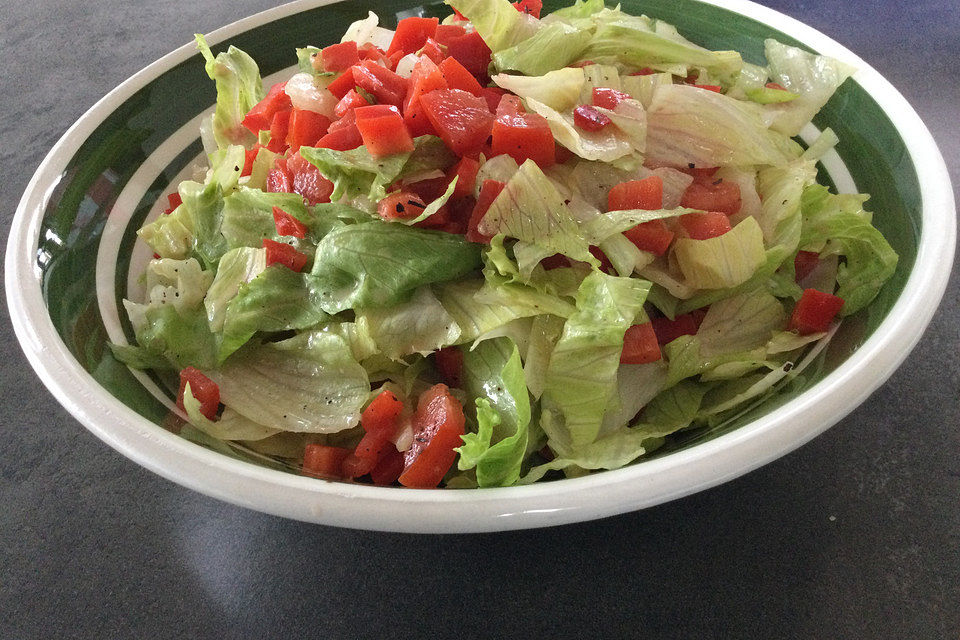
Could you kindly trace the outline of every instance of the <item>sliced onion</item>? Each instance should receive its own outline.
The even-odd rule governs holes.
[[[315,85],[312,75],[305,73],[297,73],[287,81],[284,90],[291,99],[293,107],[318,113],[333,119],[334,115],[334,109],[338,101],[334,95],[324,88],[320,88]]]

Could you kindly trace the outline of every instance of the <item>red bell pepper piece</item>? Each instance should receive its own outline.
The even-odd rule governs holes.
[[[640,180],[633,180],[620,183],[612,187],[608,195],[608,211],[635,209],[657,210],[662,208],[663,185],[662,180],[659,176],[654,175]]]
[[[167,195],[168,203],[168,209],[164,211],[167,214],[171,213],[178,207],[182,204],[182,199],[180,195],[177,191],[175,191]]]
[[[402,472],[404,468],[404,455],[398,451],[392,443],[387,443],[376,465],[370,472],[371,479],[373,483],[379,486],[386,486],[394,483]]]
[[[622,101],[630,98],[629,94],[611,88],[595,87],[592,92],[592,99],[593,105],[613,110]]]
[[[652,318],[651,323],[659,344],[663,346],[684,335],[695,335],[698,330],[704,314],[692,312],[691,313],[679,315],[672,320],[666,317]]]
[[[465,421],[461,404],[451,395],[447,386],[443,384],[437,384],[423,393],[418,400],[418,406],[412,420],[414,435],[412,446],[404,454],[404,469],[397,481],[404,486],[416,488],[432,488],[437,486],[456,459],[456,448],[462,445]]]
[[[788,324],[788,330],[796,330],[801,336],[819,332],[827,331],[832,321],[842,308],[845,300],[831,294],[812,289],[805,289],[800,299],[795,306]]]
[[[422,57],[414,66],[409,82],[409,90],[404,102],[404,121],[412,136],[435,135],[436,132],[422,106],[420,98],[425,94],[438,89],[446,89],[447,85],[439,68],[430,58]]]
[[[241,172],[241,176],[249,176],[252,172],[253,164],[261,146],[258,143],[254,148],[245,150],[245,156],[244,165]]]
[[[695,87],[706,90],[714,92],[721,93],[722,91],[722,87],[717,85],[694,84]]]
[[[339,99],[342,99],[348,92],[356,87],[356,83],[352,71],[353,67],[350,67],[339,76],[332,81],[327,87],[328,91]]]
[[[330,119],[323,115],[312,111],[293,108],[290,114],[286,139],[287,144],[292,151],[297,151],[300,146],[313,146],[319,139],[325,135],[330,124]]]
[[[379,104],[356,108],[354,112],[356,116],[356,125],[365,146],[373,157],[384,157],[395,154],[413,151],[414,143],[405,125],[399,110],[393,105]]]
[[[479,97],[483,97],[483,88],[477,80],[462,64],[452,57],[448,57],[439,63],[439,69],[446,83],[447,88],[454,89],[459,89],[467,92]]]
[[[388,56],[400,51],[403,55],[415,52],[424,46],[428,38],[433,38],[436,33],[439,22],[438,18],[409,17],[399,21],[390,45],[386,52]]]
[[[316,444],[309,444],[305,446],[303,466],[303,474],[319,478],[336,479],[342,478],[342,465],[345,458],[351,453],[349,449]]]
[[[440,45],[447,46],[450,39],[466,35],[466,31],[463,26],[455,25],[449,25],[439,24],[436,30],[434,37],[435,39]]]
[[[271,138],[267,148],[275,153],[280,153],[284,151],[286,147],[286,139],[289,128],[289,123],[291,110],[287,109],[274,114],[270,127]]]
[[[434,38],[428,38],[424,44],[419,50],[414,53],[419,56],[425,56],[436,64],[439,65],[445,57],[445,53],[446,47],[440,44]]]
[[[675,235],[666,225],[663,220],[654,220],[639,224],[623,233],[638,249],[652,253],[659,256],[664,254],[669,247]]]
[[[517,2],[510,3],[522,13],[526,13],[536,18],[540,18],[543,3],[542,0],[520,0]]]
[[[470,217],[466,234],[466,239],[471,242],[482,243],[489,243],[492,237],[482,234],[477,227],[483,218],[496,198],[501,193],[505,186],[504,182],[493,180],[484,180],[480,190],[476,205]]]
[[[348,41],[341,43],[331,45],[322,49],[320,54],[323,65],[323,69],[328,72],[340,73],[359,63],[358,47],[355,41]]]
[[[555,164],[556,158],[554,137],[545,118],[537,113],[520,113],[514,114],[501,113],[500,108],[492,129],[492,155],[508,154],[520,164],[531,158],[543,169]]]
[[[493,115],[490,111],[485,100],[462,90],[452,89],[440,89],[425,94],[420,97],[421,104],[430,122],[442,140],[452,151],[461,156],[475,156],[490,135],[493,124]]]
[[[306,226],[296,218],[284,210],[277,206],[273,206],[272,211],[276,230],[279,235],[284,235],[296,237],[301,239],[305,238],[307,230]]]
[[[269,266],[276,263],[283,265],[295,272],[300,272],[306,264],[308,260],[307,256],[288,244],[274,241],[269,239],[263,239],[263,246],[266,250],[266,265]]]
[[[242,121],[243,126],[255,134],[262,130],[270,128],[274,115],[279,111],[290,109],[292,105],[291,100],[284,90],[285,82],[273,85],[263,99],[251,108]]]
[[[426,206],[422,199],[416,194],[410,191],[403,190],[389,194],[378,203],[378,214],[381,218],[386,220],[395,219],[412,219],[422,214]]]
[[[329,202],[334,186],[332,182],[323,177],[318,168],[304,159],[299,153],[295,153],[286,160],[286,172],[292,179],[292,192],[301,195],[309,205],[313,206],[317,204]]]
[[[721,212],[728,215],[732,215],[738,212],[742,204],[739,184],[720,180],[707,183],[695,180],[684,193],[681,199],[681,206],[698,210]]]
[[[606,115],[600,112],[594,107],[590,105],[580,105],[574,111],[574,124],[581,129],[592,132],[600,131],[612,123],[611,119]]]
[[[621,353],[620,362],[624,364],[644,364],[660,360],[662,356],[655,331],[651,322],[632,326],[627,329],[624,336],[624,345]]]
[[[475,31],[465,35],[448,38],[446,42],[440,41],[447,46],[448,55],[455,58],[482,84],[486,84],[489,80],[488,68],[491,60],[491,51],[478,33]]]
[[[177,403],[177,407],[185,411],[183,401],[187,384],[190,385],[191,394],[200,404],[199,412],[210,420],[215,420],[220,401],[220,394],[218,385],[197,369],[188,366],[180,372],[180,382]]]
[[[680,216],[679,222],[691,239],[698,240],[703,240],[719,236],[724,234],[732,229],[729,219],[724,213],[712,211],[700,213],[691,213]]]
[[[390,104],[400,108],[403,104],[403,100],[407,92],[408,84],[407,79],[403,78],[387,68],[369,60],[366,60],[351,68],[355,85],[361,88],[376,98],[378,104]]]
[[[473,194],[476,184],[476,180],[480,166],[479,162],[473,158],[463,157],[448,172],[445,181],[447,185],[456,178],[457,182],[453,192],[451,196],[451,200],[465,197]]]

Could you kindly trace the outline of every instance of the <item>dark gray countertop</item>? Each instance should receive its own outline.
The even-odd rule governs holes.
[[[30,369],[14,338],[3,304],[0,337],[3,421],[0,427],[0,638],[464,637],[863,638],[957,638],[960,630],[960,286],[957,264],[940,311],[912,354],[893,377],[847,418],[802,449],[726,485],[642,512],[553,529],[467,536],[417,536],[350,531],[287,521],[218,502],[163,480],[122,457],[91,435],[54,401]],[[101,96],[141,68],[193,36],[274,5],[266,0],[215,0],[165,3],[53,0],[41,3],[3,2],[0,86],[2,225],[8,230],[14,207],[37,165],[66,128]],[[960,185],[960,103],[956,67],[960,54],[960,15],[955,0],[919,0],[903,4],[885,0],[766,0],[762,2],[818,28],[855,51],[896,85],[926,121]]]

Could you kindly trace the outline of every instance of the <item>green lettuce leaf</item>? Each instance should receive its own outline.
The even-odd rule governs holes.
[[[317,331],[300,334],[287,340],[246,346],[226,361],[221,369],[219,382],[222,402],[242,416],[256,423],[285,431],[319,433],[333,433],[358,425],[361,409],[368,400],[370,389],[366,371],[353,357],[350,347],[342,337],[329,333]]]
[[[418,289],[408,301],[389,307],[376,307],[357,312],[357,323],[365,326],[381,352],[389,358],[396,359],[409,354],[418,353],[425,355],[440,348],[457,342],[461,332],[456,322],[440,303],[427,286]]]
[[[266,267],[266,253],[264,249],[257,249],[246,247],[241,247],[227,252],[220,261],[215,278],[207,292],[204,302],[211,331],[220,332],[223,328],[225,316],[228,304],[233,300],[239,291],[241,286],[256,278]]]
[[[549,72],[541,76],[530,76],[499,74],[492,77],[493,82],[523,98],[531,98],[556,110],[563,111],[575,107],[580,100],[581,89],[584,83],[584,69],[568,67]]]
[[[473,350],[464,353],[464,390],[474,399],[477,409],[478,432],[464,435],[457,468],[464,470],[476,467],[476,477],[480,487],[507,486],[514,484],[519,477],[528,442],[531,410],[519,352],[516,345],[508,337],[484,341]]]
[[[495,51],[492,57],[493,66],[500,71],[516,71],[528,76],[541,76],[551,71],[561,69],[581,57],[586,46],[591,41],[591,32],[561,23],[543,24],[531,37],[509,48]],[[548,50],[550,55],[544,55]]]
[[[184,388],[183,401],[184,408],[190,422],[198,429],[210,436],[219,440],[247,440],[251,441],[260,440],[279,433],[279,430],[269,428],[251,421],[229,409],[224,410],[223,414],[215,421],[209,419],[200,412],[201,402],[194,397],[191,387],[188,382]]]
[[[755,218],[746,218],[730,231],[720,236],[703,240],[696,240],[688,238],[678,238],[674,244],[674,254],[689,286],[700,289],[718,289],[734,287],[748,281],[766,259],[762,232]]]
[[[253,135],[241,122],[250,109],[266,96],[257,64],[248,54],[233,46],[214,57],[202,34],[195,34],[197,46],[206,61],[205,68],[208,76],[217,83],[217,104],[213,119],[213,132],[218,145],[221,149],[229,145],[251,146],[256,141]]]
[[[526,16],[520,12],[507,0],[445,0],[447,4],[457,10],[471,22],[491,51],[497,52],[528,38],[536,28],[536,23],[531,24]]]
[[[616,376],[623,344],[623,334],[640,312],[650,284],[638,279],[609,276],[600,272],[593,272],[584,279],[577,296],[577,311],[567,320],[561,336],[551,354],[546,374],[542,401],[544,413],[554,413],[542,425],[549,436],[551,447],[562,455],[588,444],[597,437],[608,403],[617,389]]]
[[[479,246],[456,235],[375,221],[335,228],[320,241],[311,275],[323,300],[323,309],[329,313],[336,313],[351,308],[382,307],[391,306],[409,299],[414,290],[424,285],[458,279],[479,268],[481,264]]]

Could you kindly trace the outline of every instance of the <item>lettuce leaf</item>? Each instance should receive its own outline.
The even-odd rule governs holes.
[[[195,34],[197,47],[206,61],[205,68],[208,76],[217,83],[217,104],[213,119],[213,131],[217,144],[221,149],[230,145],[252,146],[255,141],[255,137],[241,122],[250,109],[266,96],[257,64],[251,57],[241,50],[231,45],[226,52],[221,52],[215,58],[202,34]]]
[[[365,326],[380,351],[389,358],[396,359],[409,354],[418,353],[425,355],[440,348],[457,342],[461,332],[459,327],[451,315],[447,312],[428,287],[424,286],[416,290],[410,300],[390,307],[382,308],[378,307],[366,309],[357,313],[357,323]]]
[[[479,268],[481,264],[479,247],[456,235],[375,221],[336,227],[319,242],[311,277],[315,279],[312,285],[320,292],[323,309],[330,314],[353,308],[386,307],[408,300],[414,291],[423,285],[458,279]]]

